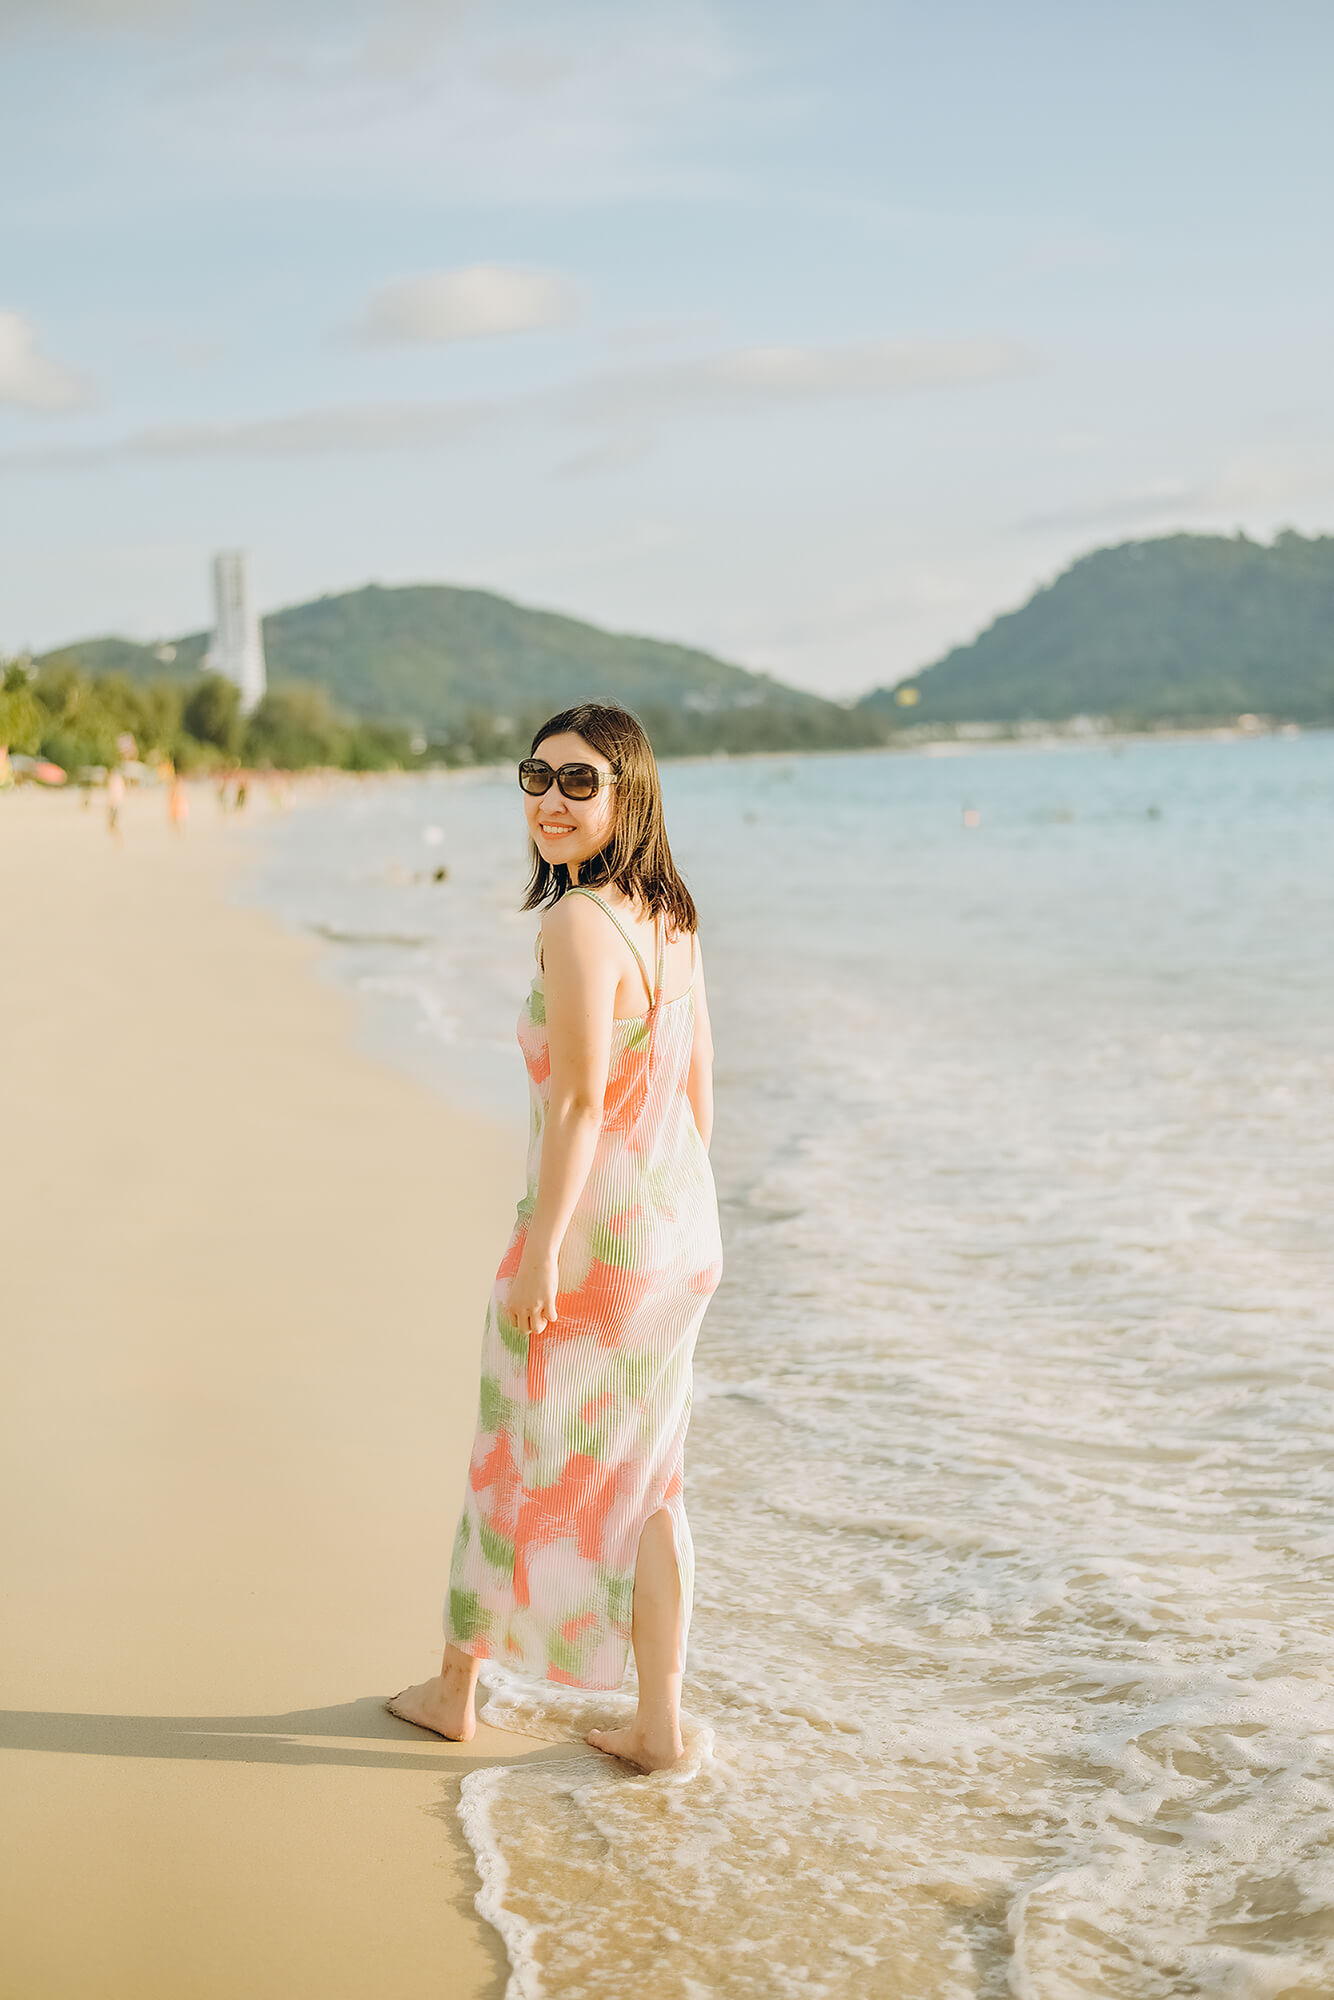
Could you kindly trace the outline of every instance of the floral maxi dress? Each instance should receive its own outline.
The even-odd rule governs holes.
[[[463,1650],[546,1680],[590,1688],[618,1688],[624,1677],[631,1630],[634,1574],[641,1529],[660,1508],[670,1515],[681,1587],[683,1647],[693,1598],[693,1551],[683,1500],[684,1445],[690,1410],[692,1356],[701,1320],[721,1276],[722,1253],[713,1173],[686,1094],[695,1020],[693,939],[691,987],[664,1003],[665,926],[659,925],[652,1003],[645,1016],[615,1019],[598,1149],[558,1254],[557,1320],[532,1337],[518,1330],[503,1302],[522,1253],[536,1197],[551,1076],[542,977],[537,973],[517,1025],[529,1078],[531,1115],[526,1188],[488,1306],[483,1339],[478,1425],[453,1551],[444,1620],[445,1638]],[[649,986],[644,960],[608,905],[589,889],[570,889],[596,900],[627,938]]]

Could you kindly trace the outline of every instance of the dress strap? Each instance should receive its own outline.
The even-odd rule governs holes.
[[[651,1007],[656,1007],[658,995],[650,981],[643,957],[625,927],[608,904],[591,889],[577,885],[573,885],[564,893],[586,895],[600,905],[614,923],[631,949],[638,963],[648,991]],[[662,958],[660,953],[658,964],[659,990],[661,986]]]
[[[655,934],[660,938],[655,969],[656,975],[655,989],[652,998],[652,1004],[655,1010],[660,1002],[664,983],[667,936],[667,925],[661,918],[662,913],[657,913],[654,920]]]

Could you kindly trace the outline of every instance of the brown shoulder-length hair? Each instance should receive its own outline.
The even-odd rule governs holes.
[[[693,933],[698,929],[697,908],[673,861],[666,832],[658,768],[649,740],[639,720],[630,711],[608,703],[582,702],[549,717],[534,734],[530,754],[535,754],[543,740],[561,733],[576,733],[610,762],[617,781],[613,789],[613,830],[603,849],[580,864],[580,886],[612,885],[629,899],[641,903],[652,917],[665,912],[672,934]],[[572,886],[567,865],[547,862],[530,841],[533,864],[523,910],[553,906]]]

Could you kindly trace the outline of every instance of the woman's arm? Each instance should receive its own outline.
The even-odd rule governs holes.
[[[505,1300],[508,1312],[522,1332],[535,1333],[556,1319],[557,1263],[560,1246],[593,1163],[600,1133],[611,1052],[612,1021],[619,970],[607,920],[587,897],[568,897],[546,914],[542,934],[546,1023],[551,1067],[548,1111],[543,1132],[537,1194],[521,1259]]]
[[[707,1151],[710,1145],[713,1119],[713,1094],[712,1067],[714,1054],[699,940],[695,937],[696,965],[694,984],[694,1034],[687,1080],[687,1095],[698,1131]]]

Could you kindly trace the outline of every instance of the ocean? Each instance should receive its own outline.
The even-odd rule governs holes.
[[[466,1776],[459,1809],[520,2000],[709,2000],[1167,2000],[1328,2000],[1334,1984],[1334,734],[1317,734],[706,761],[663,769],[672,847],[697,900],[717,1052],[714,1158],[727,1262],[700,1337],[685,1486],[699,1570],[686,1690],[689,1760],[679,1772],[640,1778],[592,1753]],[[533,966],[520,806],[512,777],[490,771],[336,788],[269,831],[247,891],[324,938],[323,969],[362,994],[367,1042],[450,1097],[526,1130],[526,1081],[512,1030]],[[491,1669],[490,1719],[571,1744],[630,1698],[526,1686]],[[442,1595],[454,1523],[439,1523]]]

